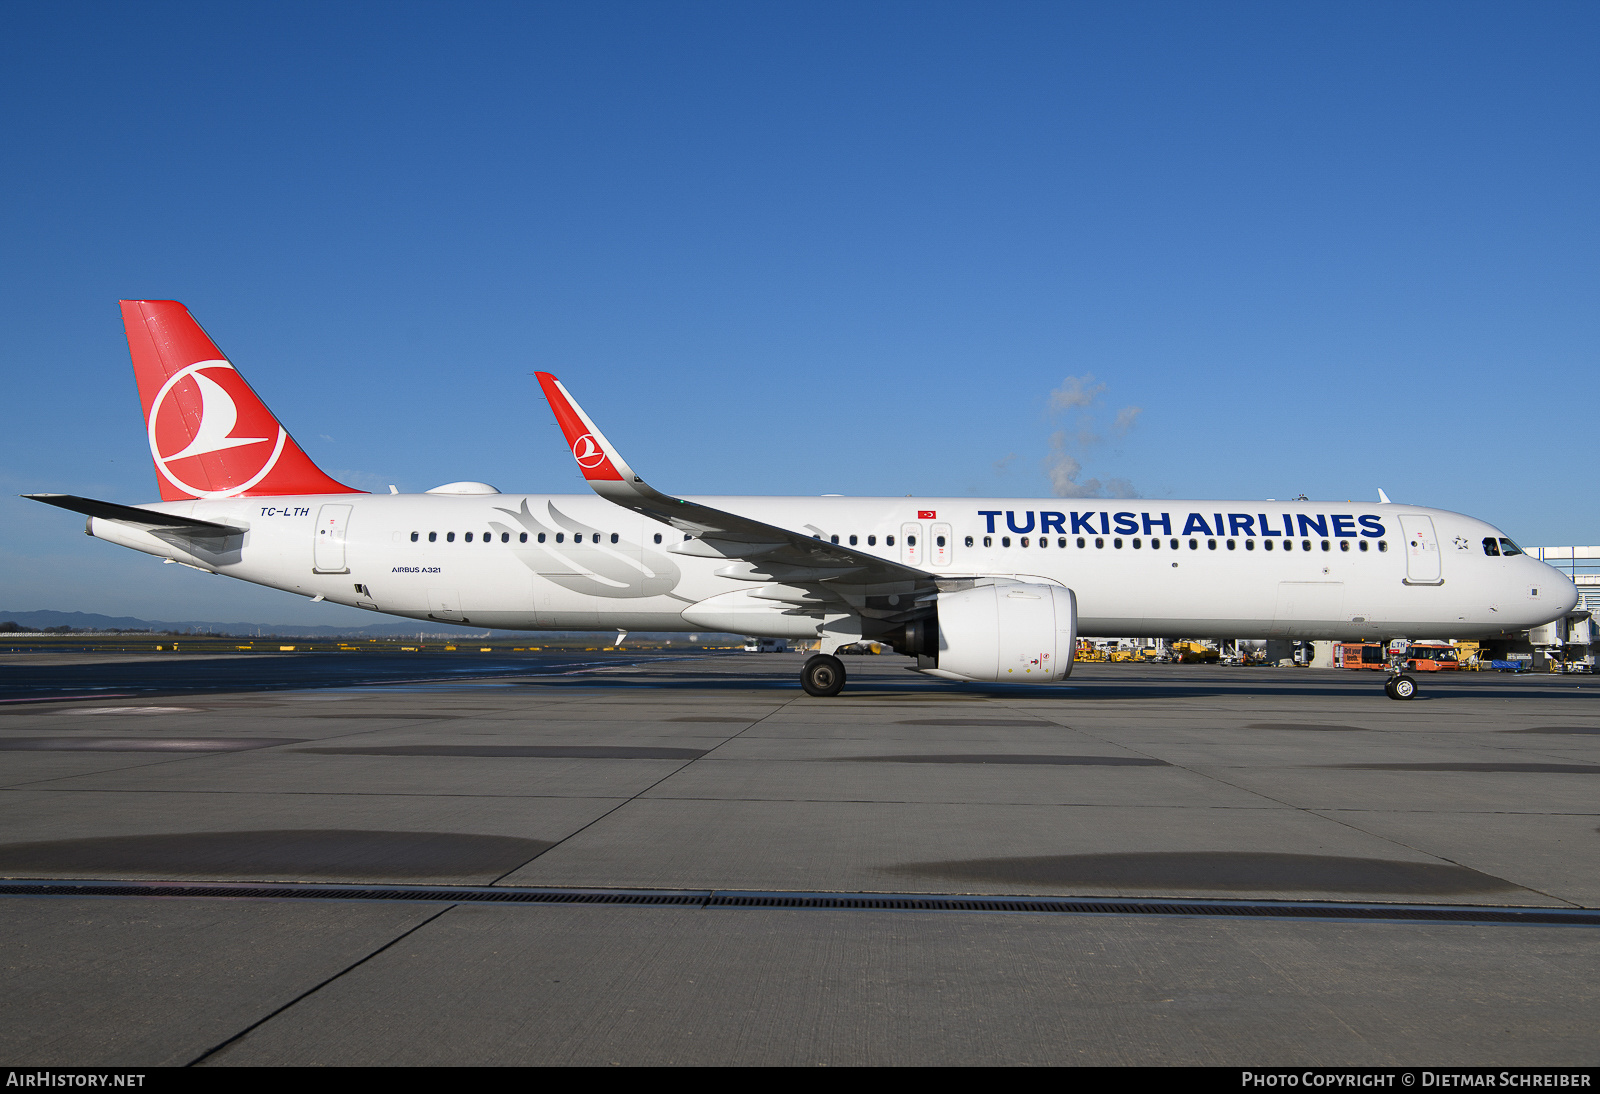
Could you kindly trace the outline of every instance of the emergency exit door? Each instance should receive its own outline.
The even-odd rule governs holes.
[[[346,561],[346,535],[348,520],[353,506],[349,504],[324,504],[319,509],[316,524],[314,544],[314,573],[350,573]]]
[[[901,531],[902,562],[909,566],[920,567],[924,556],[925,546],[922,541],[922,527],[920,523],[903,523]]]

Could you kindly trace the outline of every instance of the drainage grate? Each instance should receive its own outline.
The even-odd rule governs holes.
[[[603,905],[743,909],[847,910],[1143,916],[1193,916],[1516,925],[1600,926],[1600,910],[1551,908],[1343,903],[1338,902],[1092,898],[1077,897],[755,891],[592,889],[433,886],[69,881],[0,881],[0,896],[395,901],[560,905]]]
[[[729,892],[713,892],[706,903],[710,907],[841,909],[958,912],[990,912],[1117,915],[1128,916],[1222,916],[1349,920],[1368,920],[1600,926],[1599,910],[1274,901],[1181,900],[1135,900],[1102,898],[994,896],[948,896],[932,894],[860,894]]]

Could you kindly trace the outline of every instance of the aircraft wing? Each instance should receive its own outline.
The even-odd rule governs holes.
[[[936,588],[932,573],[825,541],[821,537],[789,530],[657,491],[638,476],[553,375],[541,372],[536,375],[588,484],[598,495],[621,506],[673,526],[686,534],[686,540],[668,547],[673,553],[728,560],[728,564],[717,571],[721,577],[802,585],[822,581],[837,585],[878,587],[873,592],[932,593]],[[884,614],[902,616],[912,613],[902,611]]]
[[[90,516],[122,523],[153,531],[161,530],[185,533],[203,538],[243,535],[248,529],[178,515],[64,494],[26,494],[20,496]]]

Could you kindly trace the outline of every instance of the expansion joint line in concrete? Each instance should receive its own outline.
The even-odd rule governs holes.
[[[449,911],[453,905],[446,906],[360,958],[272,1011],[225,1040],[207,1050],[188,1062],[184,1067],[195,1067],[240,1040],[261,1026],[388,949]]]
[[[368,885],[362,884],[52,880],[0,881],[0,898],[133,898],[322,900],[445,903],[448,908],[464,904],[713,909],[1045,914],[1319,920],[1362,922],[1600,927],[1600,909],[1513,906],[1377,903],[1281,900],[1090,897],[937,893],[825,892],[692,889],[688,890],[487,886]],[[406,936],[402,935],[364,958],[363,962]]]
[[[732,734],[699,756],[693,757],[606,811],[539,852],[531,858],[493,879],[497,883],[525,868],[532,862],[601,822],[629,804],[637,800],[716,750],[745,733],[758,724],[766,720],[795,701],[791,699]]]

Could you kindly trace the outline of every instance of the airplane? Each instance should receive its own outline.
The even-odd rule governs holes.
[[[483,482],[454,481],[420,494],[372,494],[339,483],[316,466],[181,303],[137,299],[120,302],[162,501],[132,506],[59,493],[23,496],[86,515],[86,534],[190,567],[310,597],[406,618],[511,630],[717,631],[819,642],[800,675],[807,694],[839,695],[847,675],[836,651],[866,638],[916,658],[915,671],[952,681],[1058,684],[1070,676],[1078,637],[1119,636],[1383,640],[1390,642],[1389,697],[1409,700],[1417,683],[1402,671],[1406,637],[1469,638],[1541,625],[1572,610],[1579,597],[1571,579],[1523,552],[1500,530],[1471,516],[1413,505],[1351,503],[926,497],[677,497],[647,485],[553,375],[536,375],[591,495],[506,494]]]

